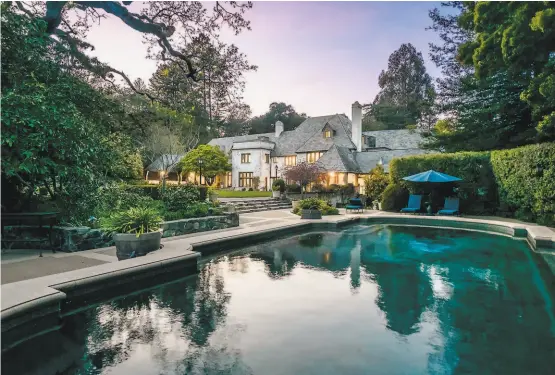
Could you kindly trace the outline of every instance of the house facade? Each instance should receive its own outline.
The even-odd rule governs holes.
[[[325,179],[328,184],[341,184],[352,183],[356,186],[363,184],[362,179],[373,168],[380,163],[387,172],[390,160],[395,157],[421,154],[428,152],[418,147],[423,138],[418,131],[405,129],[362,132],[362,106],[356,101],[352,106],[352,121],[344,114],[338,114],[308,118],[294,130],[284,132],[284,125],[279,120],[275,125],[275,132],[270,133],[218,138],[212,139],[208,144],[218,147],[231,158],[232,170],[225,176],[221,176],[217,181],[218,187],[240,189],[247,188],[269,190],[275,178],[284,178],[285,168],[304,162],[317,163],[326,174]]]

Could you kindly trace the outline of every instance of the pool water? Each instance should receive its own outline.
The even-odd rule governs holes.
[[[263,374],[519,374],[555,374],[555,329],[552,282],[546,282],[544,271],[524,242],[505,237],[472,232],[436,229],[366,226],[353,226],[344,231],[311,233],[244,248],[203,260],[199,275],[106,303],[68,317],[62,330],[27,342],[2,356],[2,369],[5,374]]]

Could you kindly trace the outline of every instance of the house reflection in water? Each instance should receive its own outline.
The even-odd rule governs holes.
[[[289,277],[295,267],[300,267],[327,272],[337,277],[344,277],[348,275],[352,293],[356,294],[361,286],[361,277],[377,286],[378,292],[376,304],[385,314],[388,328],[402,335],[409,335],[418,331],[421,313],[433,302],[433,293],[430,280],[425,267],[413,259],[407,258],[408,243],[391,241],[392,229],[387,227],[383,228],[362,227],[340,232],[311,233],[279,241],[279,247],[273,247],[266,245],[249,247],[250,257],[264,262],[268,276],[275,279]]]

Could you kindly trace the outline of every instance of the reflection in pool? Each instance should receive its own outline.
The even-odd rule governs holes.
[[[302,374],[552,374],[555,361],[553,292],[541,277],[542,267],[535,262],[525,243],[508,238],[478,233],[435,229],[355,226],[341,232],[312,233],[253,246],[204,260],[199,275],[97,306],[67,318],[62,330],[25,343],[2,356],[2,368],[8,374]]]

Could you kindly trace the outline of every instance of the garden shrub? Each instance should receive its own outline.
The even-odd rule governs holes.
[[[454,153],[421,155],[392,159],[389,169],[391,183],[402,184],[413,194],[428,194],[432,187],[437,194],[433,195],[434,201],[432,205],[435,211],[438,205],[442,205],[444,196],[459,196],[461,204],[461,211],[465,213],[480,213],[488,212],[492,213],[498,208],[497,189],[491,165],[489,152],[460,152]],[[407,183],[401,178],[426,171],[431,169],[463,179],[457,184],[441,184]]]
[[[290,185],[286,185],[286,191],[290,193],[301,193],[301,186],[297,184],[288,184]]]
[[[276,180],[275,180],[272,186],[272,189],[275,191],[279,191],[282,193],[284,193],[286,188],[286,185],[283,179],[278,179]]]
[[[370,171],[370,174],[364,178],[364,186],[365,194],[368,198],[369,203],[375,200],[381,201],[382,195],[386,188],[389,184],[389,178],[380,164]]]
[[[162,215],[166,221],[185,219],[189,218],[202,217],[216,215],[220,215],[223,213],[222,209],[213,204],[209,202],[195,202],[189,206],[185,209],[177,211],[166,211],[162,213]]]
[[[396,183],[392,183],[385,189],[382,195],[381,208],[386,211],[399,211],[403,208],[407,206],[408,199],[409,193],[408,189],[404,186]]]
[[[500,200],[504,202],[514,211],[517,218],[528,221],[535,221],[541,224],[555,225],[555,143],[544,143],[505,150],[491,151],[491,162],[497,185]]]
[[[340,213],[337,208],[333,207],[326,201],[321,199],[315,198],[308,198],[306,199],[300,200],[298,205],[293,211],[293,213],[299,215],[301,214],[301,210],[306,209],[317,209],[324,215],[336,215]]]
[[[150,196],[146,196],[128,188],[124,185],[120,185],[113,183],[100,188],[98,193],[95,197],[96,201],[96,206],[91,216],[99,217],[106,216],[113,212],[120,211],[125,211],[133,207],[141,206],[142,207],[151,207],[155,208],[160,206],[159,202],[154,201]]]
[[[170,188],[166,188],[162,196],[162,201],[163,201],[167,211],[178,211],[185,210],[194,203],[199,201],[201,197],[201,193],[198,187],[194,185],[190,184],[185,184]]]

